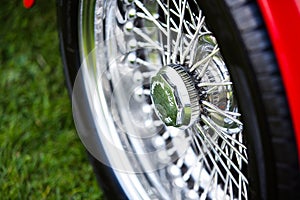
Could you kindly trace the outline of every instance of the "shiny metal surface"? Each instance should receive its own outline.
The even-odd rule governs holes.
[[[85,63],[83,77],[86,90],[91,92],[89,99],[99,140],[105,149],[104,153],[108,158],[105,164],[110,165],[127,195],[131,199],[248,199],[247,150],[242,133],[243,127],[228,70],[224,62],[213,34],[205,27],[205,19],[196,1],[176,0],[147,0],[143,1],[135,0],[118,1],[114,0],[102,0],[88,1],[82,0],[80,15],[81,56]],[[176,114],[166,114],[157,107],[157,101],[168,101],[169,105],[163,106]],[[165,84],[169,89],[154,93],[156,86]],[[170,95],[159,96],[168,91]],[[166,119],[170,116],[172,121]]]
[[[199,104],[198,93],[192,80],[190,76],[184,69],[182,66],[168,66],[162,67],[156,75],[152,77],[151,82],[151,92],[150,92],[152,100],[155,106],[155,110],[159,118],[168,126],[178,127],[185,128],[189,125],[193,123],[198,118],[199,114]]]

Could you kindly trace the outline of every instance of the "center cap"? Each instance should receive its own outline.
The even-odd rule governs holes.
[[[197,91],[190,75],[186,72],[182,66],[178,65],[169,65],[160,69],[156,75],[151,79],[151,97],[153,102],[155,106],[155,110],[160,119],[168,126],[184,128],[188,127],[191,124],[198,118],[200,113],[199,108],[199,99]]]

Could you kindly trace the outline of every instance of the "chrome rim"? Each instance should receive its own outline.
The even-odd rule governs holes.
[[[128,197],[134,199],[247,199],[248,184],[247,173],[248,158],[246,145],[243,136],[243,125],[234,93],[227,66],[224,62],[215,38],[205,25],[205,18],[194,0],[144,0],[108,0],[82,1],[80,12],[80,52],[82,60],[88,60],[82,76],[87,91],[95,90],[98,95],[92,95],[88,97],[100,140],[102,141],[108,161],[101,161],[115,169],[114,173]],[[118,153],[109,146],[116,146]],[[110,140],[106,145],[103,138]]]

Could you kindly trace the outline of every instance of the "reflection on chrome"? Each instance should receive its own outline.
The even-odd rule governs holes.
[[[109,0],[97,0],[91,3],[96,8],[91,8],[82,0],[81,5],[81,47],[82,67],[74,87],[73,100],[73,110],[76,126],[83,142],[89,151],[99,160],[112,168],[129,199],[247,199],[248,181],[246,176],[247,166],[247,152],[242,133],[243,127],[228,70],[224,62],[213,34],[206,27],[204,17],[194,0],[165,1],[157,0],[129,0],[123,1]],[[88,97],[87,105],[81,102],[84,95]],[[86,117],[86,110],[91,110],[92,117]]]

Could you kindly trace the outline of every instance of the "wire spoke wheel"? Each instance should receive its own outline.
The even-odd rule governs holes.
[[[103,108],[107,119],[106,124],[112,125],[107,129],[103,128],[103,122],[94,121],[99,124],[99,132],[106,132],[119,143],[115,145],[125,152],[124,157],[128,156],[129,164],[134,169],[141,169],[140,173],[133,173],[115,172],[128,198],[161,199],[248,199],[248,185],[247,170],[248,160],[247,149],[243,133],[243,124],[234,93],[233,83],[213,33],[209,29],[206,24],[204,15],[196,2],[191,0],[181,0],[177,1],[169,0],[148,0],[101,1],[91,3],[81,2],[81,17],[80,32],[81,36],[80,49],[82,59],[88,57],[90,52],[94,50],[92,67],[86,67],[87,71],[83,73],[83,79],[96,81],[85,81],[85,88],[94,88],[101,95],[90,97],[95,109]],[[142,159],[138,156],[126,155],[126,152],[135,153],[146,153],[151,152],[151,156]],[[111,158],[115,156],[107,151],[107,157]],[[182,140],[186,146],[180,151],[182,144]],[[91,9],[88,5],[96,5]],[[148,170],[148,166],[156,170]]]
[[[97,179],[106,198],[111,199],[278,199],[299,199],[300,178],[297,139],[298,134],[293,125],[293,108],[288,106],[291,101],[286,94],[289,81],[283,77],[280,70],[289,71],[290,67],[282,64],[273,50],[274,42],[269,35],[277,35],[267,28],[269,20],[264,18],[265,13],[275,13],[279,10],[267,9],[270,2],[248,0],[242,1],[208,0],[61,0],[57,2],[57,10],[60,44],[67,86],[72,98],[72,106],[73,116],[78,135],[86,149]],[[284,43],[284,38],[278,40]]]
[[[82,59],[89,56],[90,51],[94,51],[92,58],[94,67],[86,67],[87,71],[82,74],[86,89],[95,88],[99,94],[91,98],[91,110],[96,110],[100,108],[105,111],[107,129],[99,125],[98,132],[107,132],[113,138],[110,142],[124,152],[127,162],[131,169],[140,173],[128,173],[110,163],[112,158],[119,157],[112,151],[107,150],[106,155],[109,161],[105,164],[112,166],[127,196],[133,199],[139,198],[148,199],[248,199],[248,183],[247,172],[248,160],[247,149],[243,133],[243,124],[236,99],[230,74],[222,56],[214,35],[206,25],[205,18],[197,3],[191,0],[182,0],[176,1],[168,0],[102,1],[98,0],[89,5],[95,5],[95,9],[87,7],[85,1],[81,2],[81,18],[80,31],[81,36],[80,49]],[[139,153],[146,154],[151,152],[151,156],[140,158]],[[104,123],[96,120],[95,124]]]

